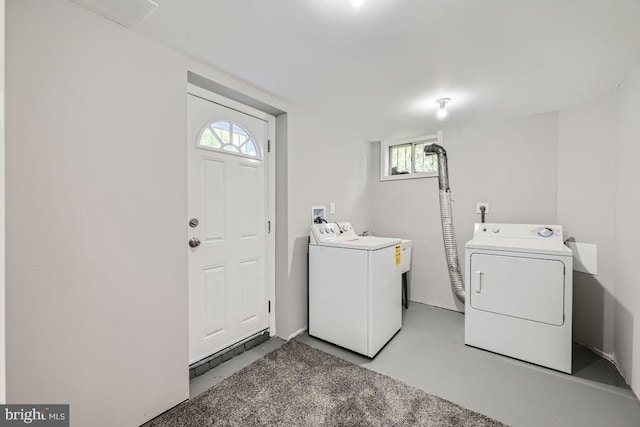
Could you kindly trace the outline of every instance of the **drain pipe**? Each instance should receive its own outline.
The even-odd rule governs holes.
[[[451,202],[446,153],[445,149],[441,146],[437,144],[425,145],[424,153],[428,155],[431,154],[436,154],[438,163],[438,176],[440,209],[441,219],[445,250],[451,284],[452,289],[455,295],[461,302],[465,302],[465,289],[458,258],[456,241],[453,224]]]

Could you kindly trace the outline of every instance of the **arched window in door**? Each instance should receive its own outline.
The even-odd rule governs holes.
[[[201,133],[198,143],[200,147],[204,148],[224,151],[260,159],[259,147],[248,131],[238,124],[230,121],[223,120],[210,123]]]

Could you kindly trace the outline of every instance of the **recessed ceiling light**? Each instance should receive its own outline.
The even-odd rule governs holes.
[[[351,2],[352,6],[357,7],[359,7],[363,5],[365,1],[366,0],[351,0]]]

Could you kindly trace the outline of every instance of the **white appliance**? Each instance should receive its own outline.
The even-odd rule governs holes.
[[[499,224],[482,224],[475,224],[473,239],[466,243],[465,256],[465,292],[465,344],[505,355],[571,374],[572,347],[572,251],[564,245],[562,227],[557,225]]]
[[[401,280],[402,262],[401,239],[356,235],[350,222],[315,224],[311,226],[309,253],[309,335],[316,337],[372,358],[401,329]]]
[[[402,302],[404,307],[408,309],[408,277],[407,273],[411,270],[411,265],[412,241],[407,239],[402,239],[401,246],[402,250],[401,257],[401,263],[402,285]]]

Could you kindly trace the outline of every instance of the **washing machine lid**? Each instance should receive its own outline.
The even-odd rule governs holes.
[[[321,245],[325,246],[343,248],[361,250],[376,250],[396,245],[401,245],[402,240],[397,238],[380,237],[376,236],[356,236],[352,235],[350,236],[336,237],[336,238],[322,242]]]
[[[474,226],[474,238],[465,244],[465,248],[470,249],[494,250],[525,253],[544,254],[562,256],[573,256],[572,251],[563,243],[563,231],[561,226],[557,225],[523,224],[509,224],[481,223]]]

